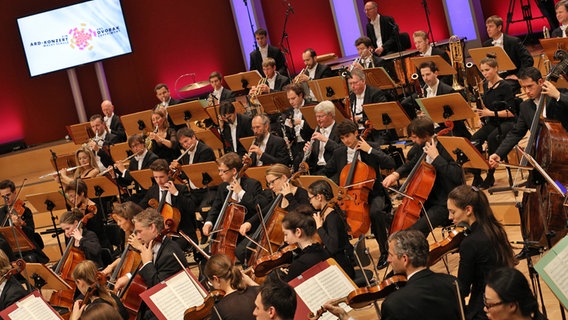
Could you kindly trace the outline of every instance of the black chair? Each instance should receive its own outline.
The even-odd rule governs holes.
[[[361,235],[356,243],[354,247],[355,263],[358,267],[355,268],[355,276],[353,280],[356,285],[360,287],[372,286],[375,282],[373,271],[364,268],[371,265],[371,260],[369,256],[368,249],[365,242],[365,235]]]
[[[399,35],[400,39],[400,43],[402,47],[402,51],[406,50],[411,48],[412,44],[411,43],[409,34],[406,32],[401,32]]]

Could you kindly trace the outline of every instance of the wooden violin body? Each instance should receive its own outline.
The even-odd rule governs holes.
[[[184,320],[193,320],[210,319],[215,303],[224,297],[225,292],[221,290],[213,290],[204,298],[204,301],[201,305],[188,308],[184,313]]]
[[[246,213],[246,207],[236,203],[231,203],[227,207],[223,221],[221,225],[220,231],[216,233],[215,241],[211,245],[211,254],[226,254],[233,262],[236,260],[235,251],[240,233],[239,234],[240,226],[243,224]]]
[[[439,242],[430,244],[429,249],[429,253],[428,266],[431,266],[438,262],[442,257],[450,253],[456,252],[458,250],[462,240],[468,235],[470,231],[468,227],[462,226],[458,226],[451,230],[449,234],[446,238]]]
[[[282,230],[282,221],[287,212],[286,210],[279,207],[278,204],[280,202],[281,196],[277,197],[274,209],[266,215],[265,220],[266,232],[261,224],[258,230],[259,235],[255,234],[253,238],[258,239],[258,247],[249,258],[248,265],[252,266],[256,265],[258,260],[278,251],[284,241],[284,234]]]
[[[255,277],[262,277],[266,276],[269,272],[277,268],[289,265],[292,261],[294,256],[294,252],[300,248],[295,244],[291,244],[278,251],[273,254],[266,256],[257,260],[253,268]]]

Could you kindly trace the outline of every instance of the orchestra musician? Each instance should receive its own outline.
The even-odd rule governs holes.
[[[530,67],[523,70],[519,73],[519,81],[521,86],[526,92],[529,99],[522,102],[519,108],[519,114],[513,127],[505,137],[497,149],[489,158],[489,163],[491,167],[496,167],[499,163],[525,135],[530,128],[537,107],[543,98],[547,96],[545,108],[542,114],[544,118],[560,121],[565,130],[568,128],[568,93],[563,89],[559,90],[549,81],[544,80],[539,70],[533,67]]]
[[[419,55],[424,57],[433,56],[437,55],[442,57],[448,64],[452,65],[451,60],[448,54],[445,50],[440,49],[431,45],[428,37],[428,33],[422,30],[418,30],[413,33],[413,40],[415,47],[419,52]],[[451,86],[453,79],[451,75],[441,76],[439,80]],[[422,85],[424,80],[421,80]]]
[[[6,221],[5,225],[0,226],[1,227],[9,226],[8,218],[11,220],[13,225],[21,229],[31,242],[35,245],[36,249],[28,252],[22,252],[23,259],[28,262],[48,263],[49,259],[43,252],[44,243],[40,235],[35,232],[35,224],[32,211],[23,203],[16,208],[17,196],[16,187],[13,181],[9,180],[0,181],[0,196],[4,199],[3,204],[0,208],[0,221]],[[6,242],[4,246],[5,239],[0,236],[0,244],[1,242],[0,249],[5,250],[10,250],[8,253],[5,252],[8,256],[12,254],[11,249]],[[8,206],[13,208],[12,214],[8,217],[5,216],[8,214]]]
[[[75,153],[75,160],[77,167],[74,172],[72,177],[70,177],[66,168],[64,168],[59,171],[61,179],[62,184],[65,185],[69,184],[72,181],[79,178],[83,179],[88,178],[96,177],[100,172],[93,152],[89,148],[85,147],[80,147]],[[55,179],[57,180],[59,176],[55,175]]]
[[[483,108],[477,110],[478,115],[484,119],[484,124],[478,131],[473,134],[471,140],[476,146],[481,151],[484,142],[487,141],[488,148],[487,149],[489,155],[493,154],[497,148],[499,143],[514,126],[515,115],[511,110],[515,110],[515,98],[511,86],[499,76],[497,60],[492,57],[488,57],[481,60],[480,65],[480,70],[486,80],[483,83],[483,91],[482,104]],[[495,168],[490,168],[484,181],[482,178],[480,169],[470,169],[474,176],[472,185],[482,189],[486,189],[494,185],[494,176]]]
[[[129,316],[128,312],[118,297],[113,293],[102,283],[102,279],[97,274],[97,267],[93,261],[87,260],[83,260],[76,266],[72,273],[72,276],[82,297],[75,301],[71,317],[73,318],[80,315],[84,311],[97,306],[99,304],[107,304],[113,307],[117,311],[119,312],[123,320],[128,320]],[[83,300],[88,291],[91,290],[88,301]],[[80,307],[81,302],[86,307],[80,308]]]
[[[304,92],[308,93],[305,98],[309,98],[310,101],[316,101],[315,95],[308,86],[307,83],[310,80],[315,80],[334,76],[334,73],[330,67],[326,65],[317,62],[317,54],[315,50],[311,48],[308,48],[302,52],[302,59],[305,65],[304,71],[297,75],[293,82],[296,83],[301,83],[304,88]]]
[[[247,151],[238,139],[245,137],[253,136],[254,134],[252,130],[251,118],[241,113],[236,113],[235,107],[230,101],[221,102],[219,109],[219,121],[221,132],[225,141],[230,141],[230,147],[226,148],[225,152],[236,152],[241,157],[248,152]]]
[[[209,82],[213,89],[208,98],[210,106],[218,105],[225,101],[230,101],[234,100],[234,93],[230,90],[223,87],[222,83],[223,77],[219,72],[215,71],[209,75]]]
[[[539,310],[538,302],[533,293],[525,276],[518,269],[503,267],[491,271],[487,278],[484,296],[484,309],[488,317],[493,320],[515,319],[528,320],[545,320],[546,318]]]
[[[343,144],[335,150],[325,168],[325,175],[331,178],[338,186],[340,182],[340,176],[344,167],[353,162],[354,155],[356,150],[360,150],[359,156],[361,161],[375,170],[377,177],[369,194],[368,200],[370,208],[371,228],[379,245],[381,255],[379,259],[378,268],[382,268],[386,266],[387,253],[385,247],[387,239],[385,218],[391,207],[390,199],[381,183],[381,169],[391,169],[395,167],[395,162],[393,158],[383,152],[378,144],[369,144],[365,140],[358,137],[357,126],[351,121],[346,119],[341,123],[337,125],[337,132]]]
[[[78,226],[79,222],[83,219],[84,214],[78,209],[72,209],[72,211],[67,211],[62,214],[59,219],[61,229],[64,231],[66,244],[70,241],[73,241],[73,247],[78,249],[84,253],[86,259],[93,261],[98,267],[103,267],[103,262],[101,256],[101,245],[96,233],[86,228],[86,226]]]
[[[227,256],[222,254],[217,254],[210,257],[206,263],[204,270],[205,277],[207,278],[213,289],[224,291],[225,295],[216,303],[211,315],[212,320],[222,319],[229,320],[254,320],[253,312],[255,308],[255,299],[259,291],[258,285],[247,276],[243,274],[241,270],[231,262]]]
[[[250,147],[247,154],[243,157],[250,157],[252,161],[252,166],[258,166],[269,165],[277,163],[281,163],[286,165],[290,165],[291,161],[288,147],[284,139],[269,132],[270,124],[270,120],[267,115],[261,114],[253,117],[251,124],[255,138],[255,142]]]
[[[107,128],[102,116],[100,114],[96,114],[90,117],[90,124],[91,128],[95,134],[95,137],[88,142],[88,146],[93,152],[96,156],[96,161],[101,171],[114,163],[108,151],[103,148],[120,142],[120,138],[116,135],[112,133],[108,132]]]
[[[316,130],[312,135],[310,141],[305,143],[304,148],[304,158],[306,158],[306,154],[310,153],[306,159],[312,175],[323,175],[324,173],[326,164],[331,158],[335,149],[340,146],[340,138],[336,128],[335,115],[336,108],[332,101],[322,101],[314,107],[314,111],[317,124]]]
[[[285,87],[288,101],[291,107],[284,111],[281,116],[284,118],[284,124],[286,127],[287,135],[291,130],[291,144],[290,149],[294,158],[293,163],[293,168],[297,168],[302,160],[303,148],[307,140],[309,141],[313,133],[313,129],[308,124],[300,110],[305,104],[305,93],[302,86],[298,84],[292,84]]]
[[[266,80],[266,83],[260,85],[260,89],[257,88],[257,86],[252,86],[250,91],[254,93],[256,89],[263,93],[270,93],[276,91],[282,91],[284,87],[290,83],[290,79],[287,77],[277,72],[276,71],[276,61],[272,58],[265,58],[262,63],[262,68],[264,72]]]
[[[424,208],[427,212],[433,228],[440,226],[445,226],[449,224],[448,216],[447,199],[448,193],[456,187],[464,183],[463,175],[461,167],[457,164],[443,146],[434,139],[434,122],[430,119],[426,117],[418,117],[411,121],[407,129],[409,135],[414,145],[407,155],[408,162],[404,164],[395,171],[383,179],[383,187],[389,187],[394,185],[397,180],[408,175],[421,157],[423,152],[426,154],[425,161],[434,167],[436,174],[433,186],[427,200],[423,205]],[[426,217],[423,214],[411,228],[423,232],[426,236],[431,231]]]
[[[141,134],[134,134],[128,138],[128,144],[134,156],[129,162],[128,168],[126,168],[123,161],[118,161],[114,164],[118,173],[117,181],[121,186],[126,187],[134,182],[136,194],[131,196],[130,200],[137,202],[141,200],[146,195],[146,190],[134,179],[130,173],[133,171],[148,169],[153,162],[158,159],[158,156],[151,151],[146,149],[145,140],[144,136]]]
[[[556,17],[560,25],[560,26],[552,31],[551,36],[552,37],[567,37],[566,29],[568,26],[568,1],[564,0],[561,0],[556,3],[555,7]]]
[[[153,110],[158,110],[160,107],[165,108],[168,121],[171,128],[177,128],[173,122],[173,121],[167,112],[167,107],[175,105],[180,103],[183,101],[175,99],[171,97],[169,89],[167,85],[163,83],[159,83],[154,87],[154,91],[157,98],[160,101]]]
[[[384,66],[384,60],[374,53],[374,49],[372,40],[369,37],[363,36],[356,39],[355,44],[359,57],[359,59],[356,64],[354,60],[353,68],[364,68],[362,69],[374,68]]]
[[[351,279],[354,279],[355,273],[352,261],[355,261],[353,247],[349,241],[349,226],[347,223],[345,213],[336,203],[328,202],[334,198],[331,186],[326,180],[319,180],[312,183],[308,188],[308,194],[312,207],[317,211],[312,214],[316,224],[317,233],[322,241],[324,246],[330,257],[334,259]]]
[[[460,320],[460,307],[457,292],[455,285],[456,278],[448,274],[434,273],[428,268],[429,246],[428,242],[423,234],[415,230],[402,230],[390,235],[388,241],[388,260],[395,274],[401,274],[406,276],[407,282],[405,286],[387,296],[381,306],[381,319],[386,320],[396,319],[401,320],[418,319],[426,320],[451,319]]]
[[[257,320],[290,320],[294,319],[297,303],[296,292],[291,286],[270,276],[260,287],[260,291],[256,297],[255,302],[255,308],[253,314]]]
[[[321,243],[317,242],[314,238],[316,231],[316,223],[313,217],[313,207],[302,205],[291,211],[282,219],[282,228],[284,235],[285,242],[289,245],[295,244],[299,247],[300,251],[298,255],[294,256],[292,261],[285,272],[282,268],[275,271],[282,281],[289,282],[316,264],[329,258],[329,255]]]
[[[147,208],[138,214],[133,218],[134,224],[134,233],[130,235],[129,242],[134,248],[140,252],[142,263],[138,273],[142,278],[147,287],[150,288],[163,281],[182,270],[182,266],[178,262],[174,256],[174,254],[181,259],[183,267],[187,267],[187,262],[183,253],[177,243],[167,236],[163,236],[164,224],[164,219],[161,214],[152,208]],[[139,312],[142,319],[158,319],[143,302]],[[126,275],[117,280],[114,290],[120,290],[128,283],[129,277]]]
[[[101,104],[101,109],[104,116],[103,119],[109,131],[109,133],[113,133],[119,137],[120,142],[123,142],[127,140],[125,129],[118,115],[114,114],[114,106],[110,100],[103,100]]]
[[[0,283],[0,311],[1,311],[12,305],[21,299],[25,297],[28,293],[20,283],[13,277],[6,277],[6,279],[2,278],[2,280]],[[0,277],[6,274],[13,268],[8,257],[4,251],[0,250]]]
[[[262,28],[258,28],[254,33],[258,48],[250,53],[250,70],[256,70],[260,73],[262,77],[266,77],[267,75],[264,69],[264,63],[268,57],[274,60],[276,69],[283,77],[288,75],[285,57],[281,50],[277,47],[268,44],[267,37],[267,31]]]
[[[460,258],[458,274],[461,296],[465,298],[470,295],[469,303],[466,309],[466,319],[485,319],[483,295],[485,288],[485,280],[489,272],[498,267],[514,267],[515,261],[512,249],[503,226],[495,217],[491,208],[487,197],[484,192],[474,187],[463,185],[451,191],[448,196],[448,208],[450,217],[455,225],[466,224],[472,232],[462,240],[459,248]]]
[[[71,317],[70,320],[98,320],[102,319],[109,320],[124,320],[120,314],[116,309],[111,306],[107,304],[101,303],[88,308],[88,310],[81,311],[80,314],[76,312],[76,317]]]
[[[169,166],[166,160],[162,159],[157,159],[149,166],[155,183],[150,187],[142,200],[139,204],[142,208],[149,208],[150,199],[154,199],[161,203],[166,203],[175,209],[179,210],[181,217],[178,228],[191,238],[191,239],[197,243],[195,207],[190,197],[188,187],[183,184],[177,184],[172,181],[169,176]],[[190,247],[189,243],[182,237],[177,237],[175,240],[181,249],[185,251]],[[172,230],[175,232],[178,230]]]
[[[177,141],[176,130],[169,126],[165,110],[162,108],[158,108],[152,112],[152,123],[154,128],[154,131],[149,132],[147,139],[150,139],[152,142],[150,150],[160,158],[165,160],[169,163],[175,159],[180,154]]]
[[[399,31],[397,26],[393,17],[381,15],[378,12],[378,4],[374,1],[369,1],[365,3],[364,10],[366,15],[369,20],[366,26],[366,34],[371,40],[375,48],[374,53],[381,56],[399,51],[397,45],[396,41]]]

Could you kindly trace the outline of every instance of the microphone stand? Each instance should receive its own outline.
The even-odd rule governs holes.
[[[430,34],[431,42],[432,43],[434,44],[435,42],[432,29],[429,15],[430,15],[430,11],[427,2],[427,0],[423,0],[422,3],[422,4],[424,8],[426,18],[428,27],[428,33]]]
[[[255,37],[254,32],[255,34],[254,25],[255,24],[253,24],[247,0],[244,0],[244,4],[247,10],[247,13],[249,22],[253,36],[254,39]],[[258,50],[259,49],[256,40],[254,42],[254,50]]]
[[[62,181],[57,162],[57,156],[55,152],[50,149],[50,154],[51,152],[52,157],[59,183],[59,186],[63,196],[67,211],[70,211],[71,209],[70,205],[69,204],[65,195],[65,189],[63,188]]]
[[[400,37],[399,28],[398,24],[394,23],[390,24],[394,33],[394,35],[396,39],[397,49],[399,57],[399,59],[402,59],[402,45]],[[402,63],[402,67],[404,76],[405,83],[408,83],[407,72],[406,67],[404,63]],[[403,92],[403,99],[407,97],[406,90],[407,89],[403,87],[402,94]],[[403,79],[398,79],[401,80]]]
[[[288,2],[288,6],[285,13],[285,17],[284,24],[282,32],[282,36],[280,42],[280,47],[284,54],[289,56],[289,57],[292,67],[291,73],[289,69],[287,63],[286,66],[287,70],[288,68],[288,73],[290,76],[296,72],[295,66],[292,55],[288,35],[286,31],[287,23],[290,13],[294,14],[293,8],[291,4],[291,3]]]

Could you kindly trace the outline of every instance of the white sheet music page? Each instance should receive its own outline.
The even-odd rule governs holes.
[[[60,319],[41,297],[37,297],[33,295],[29,295],[28,297],[16,303],[18,308],[9,314],[10,319],[17,320],[27,320],[31,319],[46,320],[58,320]]]
[[[329,300],[344,297],[354,290],[353,284],[348,280],[345,274],[341,271],[337,265],[330,265],[329,267],[297,286],[295,290],[310,310],[315,313],[323,304]],[[332,320],[337,318],[330,313],[326,313],[319,319]],[[353,309],[343,303],[339,304],[348,312]]]
[[[183,319],[184,312],[190,307],[200,305],[203,303],[203,298],[195,287],[187,277],[187,276],[183,271],[164,282],[168,285],[150,297],[150,298],[167,319]]]
[[[557,256],[552,259],[549,264],[544,267],[544,269],[549,275],[551,279],[555,282],[559,289],[564,295],[564,296],[568,297],[568,274],[566,271],[566,267],[568,264],[568,250],[557,251]]]

